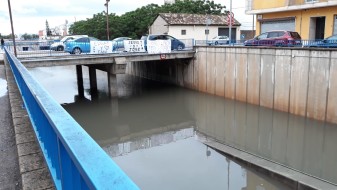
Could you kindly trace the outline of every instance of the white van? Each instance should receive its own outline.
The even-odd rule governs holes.
[[[70,36],[66,36],[62,38],[59,42],[54,42],[50,47],[51,50],[60,51],[64,51],[64,44],[66,41],[76,39],[82,37],[88,37],[88,35],[68,35]]]

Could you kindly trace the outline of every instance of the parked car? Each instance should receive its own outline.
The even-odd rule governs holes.
[[[328,48],[337,48],[337,35],[333,35],[331,36],[326,38],[322,40],[311,42],[309,40],[308,45],[303,46],[306,47],[311,47]]]
[[[229,38],[226,36],[218,36],[214,37],[212,40],[208,40],[207,43],[209,45],[220,45],[229,44]]]
[[[69,52],[71,54],[77,54],[86,53],[90,53],[90,41],[100,41],[99,39],[92,37],[82,37],[72,40],[68,40],[65,44],[65,52]]]
[[[302,42],[301,37],[297,32],[289,31],[285,31],[279,30],[281,31],[271,31],[263,33],[257,36],[252,39],[245,41],[244,44],[246,46],[302,46]]]
[[[62,38],[59,42],[53,42],[55,43],[51,44],[50,49],[52,50],[59,51],[63,51],[64,49],[64,43],[68,41],[69,40],[73,40],[77,38],[84,37],[88,37],[88,35],[69,35],[71,36],[66,36]]]
[[[153,34],[146,36],[142,36],[141,40],[144,40],[144,44],[146,51],[147,49],[147,41],[150,40],[171,40],[171,50],[181,50],[185,48],[185,44],[179,40],[169,35],[165,34]]]
[[[119,37],[112,40],[113,45],[112,50],[112,51],[116,51],[120,49],[124,50],[124,40],[130,40],[133,38],[125,37]]]

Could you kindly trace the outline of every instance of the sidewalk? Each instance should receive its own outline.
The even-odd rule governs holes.
[[[0,64],[0,123],[0,190],[10,190],[14,189],[17,190],[22,189],[21,184],[21,177],[19,169],[18,156],[15,138],[15,134],[13,125],[8,93],[7,88],[7,83],[5,75],[5,66]],[[2,53],[1,56],[0,63],[2,59]]]
[[[23,106],[23,101],[11,71],[8,65],[4,65],[0,63],[0,78],[7,87],[5,93],[7,98],[3,100],[4,104],[0,101],[1,105],[5,105],[0,107],[1,119],[3,111],[6,111],[7,117],[7,122],[0,122],[1,134],[2,135],[6,136],[3,143],[0,139],[0,147],[4,144],[11,143],[10,149],[13,153],[7,158],[2,158],[2,153],[0,158],[0,183],[2,178],[2,175],[7,176],[12,176],[10,181],[4,181],[4,183],[0,185],[0,190],[7,189],[11,190],[14,189],[21,189],[25,190],[32,189],[46,190],[49,189],[51,190],[55,188],[43,157],[27,113]],[[6,168],[1,168],[3,161]],[[1,124],[3,124],[7,127],[2,127]],[[0,89],[0,98],[1,96],[1,87]],[[2,110],[3,106],[5,110]],[[1,135],[1,139],[3,139]]]

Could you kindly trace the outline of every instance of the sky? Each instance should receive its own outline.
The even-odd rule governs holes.
[[[66,20],[70,23],[81,20],[86,20],[86,18],[92,18],[94,14],[107,10],[104,5],[106,1],[102,0],[100,4],[98,0],[59,0],[55,1],[37,0],[10,0],[13,20],[14,32],[16,34],[22,34],[26,33],[31,34],[38,34],[38,30],[44,30],[46,25],[46,20],[47,20],[50,28],[66,24]],[[152,3],[160,5],[164,5],[164,0],[110,0],[109,5],[109,13],[116,13],[118,16],[128,12]],[[252,23],[253,19],[252,15],[245,15],[245,0],[232,0],[232,11],[234,12],[234,16],[242,25],[241,29],[252,29]],[[11,29],[8,5],[8,0],[0,0],[0,33],[3,35],[7,35],[11,33]],[[214,0],[215,3],[219,3],[226,6],[229,11],[230,0]]]

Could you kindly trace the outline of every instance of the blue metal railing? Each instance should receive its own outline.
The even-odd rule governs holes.
[[[57,189],[129,189],[127,190],[139,189],[134,183],[113,161],[103,150],[82,128],[40,85],[31,75],[27,69],[5,48],[6,56],[11,68],[20,91],[39,143],[55,185]]]

